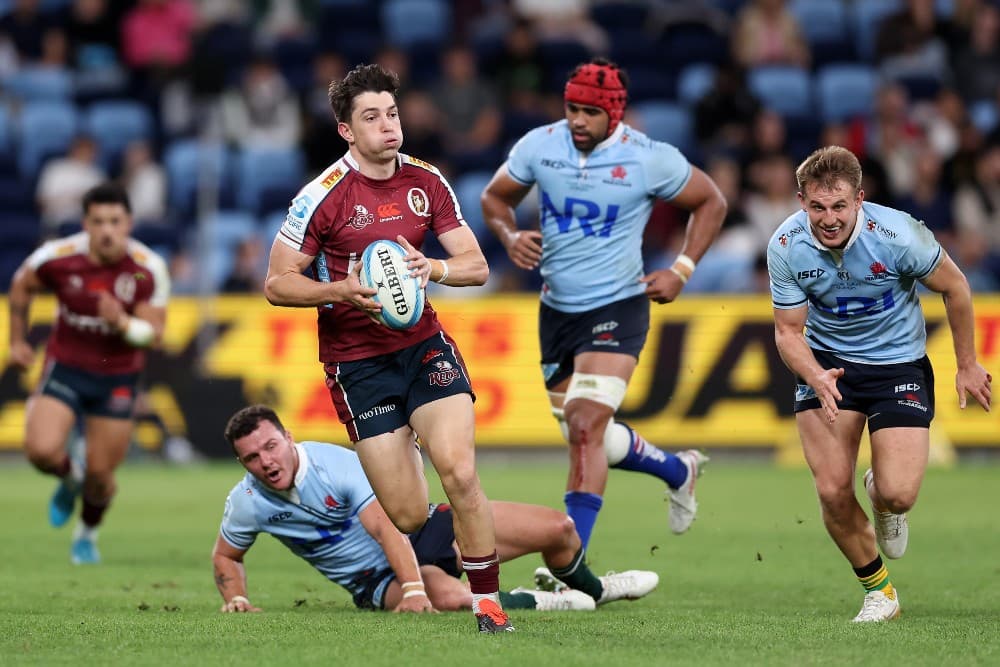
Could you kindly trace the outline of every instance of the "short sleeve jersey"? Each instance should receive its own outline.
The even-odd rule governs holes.
[[[626,124],[620,124],[611,135],[587,155],[574,147],[566,120],[530,130],[511,150],[506,165],[508,175],[523,185],[538,184],[541,210],[540,226],[543,239],[543,251],[540,268],[543,281],[541,301],[562,312],[581,312],[643,293],[645,287],[637,281],[643,274],[641,245],[645,228],[656,199],[671,200],[684,188],[690,178],[691,166],[683,155],[672,145],[656,141]]]
[[[243,551],[252,546],[258,534],[269,533],[328,578],[356,595],[362,587],[356,580],[363,573],[390,568],[379,543],[365,529],[357,515],[376,498],[356,454],[346,448],[319,442],[298,443],[299,466],[291,493],[280,493],[268,488],[249,473],[233,488],[227,499],[220,530],[223,540]]]
[[[44,285],[54,293],[59,303],[58,315],[46,349],[47,357],[62,364],[98,374],[114,375],[140,372],[145,362],[145,350],[130,345],[104,320],[97,315],[98,294],[104,291],[119,300],[130,315],[138,304],[147,302],[156,307],[166,307],[170,291],[169,274],[164,260],[139,241],[128,240],[126,255],[117,262],[107,265],[98,264],[89,258],[89,236],[85,231],[69,237],[48,241],[33,252],[26,261]]]
[[[394,240],[401,234],[415,247],[420,248],[428,231],[438,235],[466,225],[453,190],[437,169],[425,162],[400,153],[397,172],[386,180],[377,180],[363,176],[349,153],[299,191],[278,234],[279,241],[302,253],[314,257],[313,272],[316,279],[330,282],[344,279],[370,243],[382,239]],[[372,322],[365,313],[347,304],[329,304],[318,308],[319,358],[325,363],[356,360],[397,351],[442,331],[431,303],[425,302],[424,312],[416,325],[404,331],[394,330]]]
[[[923,358],[926,346],[926,328],[917,293],[917,281],[927,278],[945,258],[941,246],[924,224],[904,212],[866,202],[862,206],[852,235],[842,252],[828,250],[812,237],[806,211],[799,211],[785,220],[770,239],[767,255],[773,306],[778,309],[794,309],[808,304],[805,336],[810,346],[853,362],[876,364],[901,363]]]

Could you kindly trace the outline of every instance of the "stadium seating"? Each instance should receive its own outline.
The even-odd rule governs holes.
[[[862,64],[836,64],[822,68],[816,75],[816,83],[819,111],[824,122],[841,122],[853,116],[870,112],[873,106],[877,84],[877,75],[870,66]]]
[[[449,38],[451,31],[451,5],[443,0],[386,0],[381,9],[382,26],[387,42],[403,48],[407,48],[418,43],[444,44]]]
[[[142,103],[126,100],[94,102],[83,115],[83,130],[98,142],[100,149],[100,158],[105,169],[109,170],[129,143],[136,140],[154,141],[154,120],[148,109]]]
[[[712,87],[715,83],[717,67],[709,63],[696,63],[687,66],[680,72],[676,86],[678,101],[692,109]]]
[[[286,208],[294,195],[303,184],[305,159],[301,149],[244,149],[237,158],[236,179],[236,195],[239,208],[255,215],[265,214],[278,208]]]
[[[220,210],[214,215],[203,220],[199,229],[199,236],[208,246],[208,272],[209,282],[213,291],[219,290],[232,270],[237,254],[237,247],[243,241],[257,235],[257,222],[256,217],[242,211]]]
[[[854,41],[848,27],[849,19],[846,6],[842,0],[794,0],[788,7],[797,20],[809,45],[812,56],[812,66],[816,68],[835,62],[851,62],[856,60]]]
[[[181,224],[188,225],[192,223],[196,205],[196,199],[199,183],[207,187],[218,186],[223,198],[231,192],[232,186],[230,176],[234,169],[234,160],[228,149],[220,144],[203,144],[196,140],[185,139],[173,142],[166,149],[164,155],[164,166],[168,181],[168,205]]]
[[[693,121],[689,110],[679,104],[668,102],[648,101],[632,105],[632,111],[638,116],[641,129],[650,137],[655,140],[670,143],[686,154],[694,150],[693,137]]]
[[[25,178],[32,179],[36,176],[43,160],[53,155],[65,153],[79,129],[80,124],[76,107],[71,102],[47,101],[28,102],[21,108],[18,126],[18,164],[20,172]]]
[[[74,82],[72,73],[67,69],[63,68],[39,66],[27,66],[4,79],[3,87],[16,97],[26,101],[53,101],[68,100],[72,98],[74,91]]]
[[[810,115],[813,110],[812,80],[808,72],[801,68],[789,66],[768,66],[754,68],[748,72],[748,85],[751,91],[760,101],[763,106],[776,112],[784,117],[801,117]]]
[[[878,33],[882,23],[886,17],[904,8],[903,0],[864,0],[851,3],[851,14],[850,26],[858,47],[860,57],[867,62],[874,62],[876,45]]]
[[[644,25],[652,7],[652,3],[644,2],[599,1],[592,3],[589,11],[590,16],[595,23],[606,30],[613,31],[621,29],[641,29]]]

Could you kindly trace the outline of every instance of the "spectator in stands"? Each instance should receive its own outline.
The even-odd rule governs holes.
[[[953,218],[960,237],[988,249],[986,261],[996,278],[1000,278],[1000,140],[993,138],[980,153],[976,163],[975,180],[960,187],[956,194],[953,204]]]
[[[751,173],[753,189],[745,198],[745,209],[750,229],[754,232],[756,248],[760,249],[765,247],[776,226],[776,221],[781,221],[801,208],[797,195],[795,176],[795,165],[786,153],[775,152],[760,158],[748,168]]]
[[[610,46],[608,37],[604,30],[590,19],[587,0],[513,0],[511,6],[517,16],[527,19],[536,25],[540,37],[543,41],[568,40],[580,42],[593,53],[606,53]]]
[[[259,239],[255,237],[249,237],[238,244],[233,268],[230,274],[223,283],[221,291],[225,293],[253,293],[262,291],[265,274],[263,263],[264,259],[263,247]]]
[[[980,100],[994,99],[1000,87],[1000,9],[994,3],[981,3],[971,28],[970,38],[955,56],[954,65],[955,83],[960,94],[968,103]]]
[[[906,0],[906,7],[884,19],[878,31],[876,43],[876,55],[880,70],[884,76],[890,79],[911,78],[920,78],[941,83],[950,77],[947,43],[951,29],[949,24],[938,17],[935,10],[935,0]]]
[[[433,164],[446,174],[451,172],[446,153],[442,117],[431,96],[422,90],[413,89],[400,103],[400,117],[406,125],[406,132],[404,138],[403,151]]]
[[[433,98],[442,117],[448,152],[458,168],[488,168],[500,161],[499,144],[501,125],[501,115],[495,90],[479,75],[474,53],[467,47],[459,45],[447,49],[442,58],[442,79],[432,92]]]
[[[921,129],[911,117],[912,108],[906,89],[899,83],[888,83],[878,90],[874,115],[858,122],[862,126],[867,154],[878,159],[885,166],[891,197],[897,197],[911,191],[913,186],[915,156],[923,137]]]
[[[302,132],[299,102],[290,89],[280,70],[269,57],[259,55],[246,67],[240,88],[228,90],[222,98],[222,123],[225,139],[243,148],[292,148],[297,146]]]
[[[347,64],[343,56],[333,51],[319,52],[314,58],[312,70],[313,74],[312,83],[303,96],[303,139],[301,143],[306,156],[307,166],[310,172],[318,172],[329,165],[331,156],[339,156],[347,152],[348,145],[339,134],[336,120],[330,108],[329,97],[329,81],[342,79],[347,74]]]
[[[190,55],[192,43],[192,36],[197,20],[197,10],[194,4],[186,0],[139,0],[138,4],[125,15],[122,27],[122,49],[125,62],[132,68],[144,69],[162,67],[177,67],[186,62]]]
[[[43,39],[46,32],[51,26],[51,22],[42,12],[40,6],[40,0],[16,0],[8,13],[0,18],[0,34],[4,34],[13,42],[22,64],[39,60],[42,54]]]
[[[733,28],[732,37],[732,53],[734,61],[742,67],[749,68],[772,65],[787,65],[808,67],[811,57],[808,45],[794,16],[786,6],[785,0],[751,0],[741,11]]]
[[[894,207],[908,212],[915,218],[924,222],[946,248],[951,248],[954,239],[953,218],[951,208],[951,193],[942,186],[942,161],[939,155],[929,144],[925,144],[918,151],[915,164],[915,178],[912,191],[896,200]]]
[[[36,190],[36,200],[47,235],[53,234],[60,224],[68,222],[79,222],[82,214],[81,203],[83,195],[93,187],[106,180],[106,174],[97,163],[98,153],[97,143],[89,136],[80,135],[74,139],[66,155],[52,159],[45,163],[40,173]]]
[[[81,71],[116,66],[119,61],[120,41],[119,21],[122,13],[119,3],[110,3],[106,0],[74,0],[68,14],[65,28],[70,45],[71,61],[75,69]]]
[[[719,68],[713,86],[696,105],[694,115],[696,136],[705,151],[740,152],[745,151],[749,147],[751,133],[750,128],[761,107],[760,103],[747,86],[745,69],[728,62]]]
[[[156,162],[149,143],[143,140],[138,140],[130,143],[126,148],[122,157],[122,171],[121,180],[128,193],[131,204],[133,218],[137,225],[166,222],[166,175],[162,166]]]

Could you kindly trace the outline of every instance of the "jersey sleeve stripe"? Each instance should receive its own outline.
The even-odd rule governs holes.
[[[535,183],[529,179],[524,178],[514,173],[511,168],[508,161],[506,164],[506,170],[508,175],[514,180],[523,185],[529,186]]]
[[[775,308],[786,309],[797,307],[806,304],[808,300],[804,299],[797,302],[781,302],[773,301],[772,304]]]
[[[919,281],[922,280],[930,276],[940,265],[944,261],[944,256],[942,252],[942,248],[939,246],[936,253],[935,257],[931,264],[931,268],[923,274],[917,277]]]

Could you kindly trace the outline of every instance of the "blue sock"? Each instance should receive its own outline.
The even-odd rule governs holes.
[[[569,491],[563,496],[568,515],[573,519],[584,550],[586,550],[598,514],[604,501],[601,496],[587,492]]]
[[[673,489],[679,488],[687,479],[689,472],[688,467],[676,456],[655,447],[648,442],[624,423],[617,422],[628,429],[632,442],[625,459],[611,466],[612,468],[645,473],[658,477]]]

